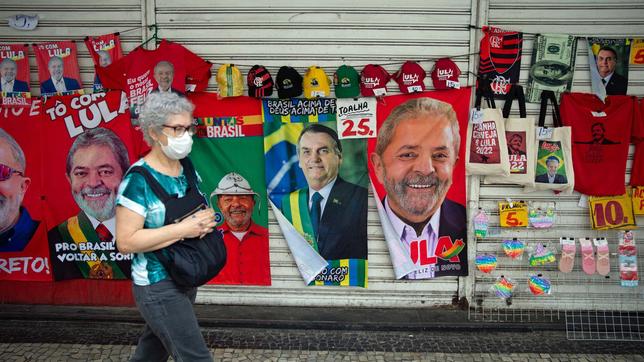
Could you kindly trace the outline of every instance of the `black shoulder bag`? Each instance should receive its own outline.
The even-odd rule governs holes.
[[[186,238],[162,249],[154,251],[155,255],[166,269],[175,283],[182,286],[191,287],[201,286],[218,274],[225,264],[226,260],[226,248],[220,233],[214,230],[201,238]],[[144,176],[149,186],[164,205],[166,210],[165,215],[164,225],[177,223],[207,207],[204,197],[198,191],[196,175],[193,165],[187,157],[180,161],[188,182],[188,188],[184,197],[179,197],[175,194],[169,195],[148,170],[141,166],[132,167],[128,172],[136,172]]]

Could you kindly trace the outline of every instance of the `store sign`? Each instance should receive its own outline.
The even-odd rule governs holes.
[[[594,196],[589,197],[589,206],[592,228],[596,230],[621,229],[635,229],[635,217],[633,211],[633,207],[631,199],[627,194],[619,196],[594,197]]]
[[[500,225],[507,228],[518,227],[528,227],[528,207],[525,201],[515,201],[513,202],[499,202]]]
[[[633,211],[635,215],[644,215],[644,186],[638,186],[632,189],[632,201]]]

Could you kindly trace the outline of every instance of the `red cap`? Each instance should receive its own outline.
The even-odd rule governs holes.
[[[440,58],[435,64],[431,74],[432,79],[434,88],[439,90],[443,89],[456,88],[460,88],[460,85],[458,79],[460,75],[460,70],[456,64],[449,58]]]
[[[389,73],[382,67],[380,65],[368,64],[362,69],[361,76],[360,88],[362,96],[380,96],[386,94],[386,83],[389,81],[390,77]]]
[[[425,90],[424,80],[426,76],[426,73],[422,67],[417,63],[413,61],[406,61],[401,67],[393,76],[394,80],[397,82],[402,93],[410,93],[421,92]]]

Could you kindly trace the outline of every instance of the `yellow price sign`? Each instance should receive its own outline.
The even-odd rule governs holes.
[[[635,229],[635,217],[633,210],[631,198],[626,193],[620,196],[609,196],[601,197],[589,196],[589,206],[592,228],[596,230],[621,229],[626,230]]]
[[[511,228],[516,227],[528,227],[528,207],[526,201],[515,201],[511,203],[507,202],[499,202],[498,205],[499,206],[500,222],[501,227]]]
[[[633,210],[635,215],[644,215],[644,186],[638,186],[632,189],[632,202]]]
[[[644,39],[633,39],[631,46],[630,60],[630,64],[637,65],[644,65]]]

